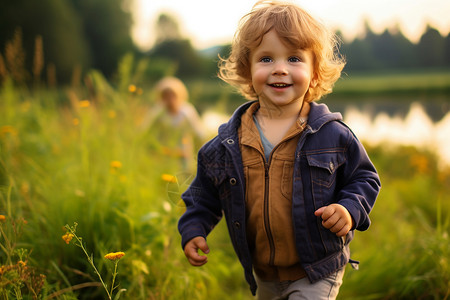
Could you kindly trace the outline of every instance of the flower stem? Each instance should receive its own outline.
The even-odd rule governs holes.
[[[113,295],[114,286],[115,280],[117,273],[117,269],[119,260],[116,260],[115,262],[114,271],[112,279],[112,282],[110,295]]]
[[[73,234],[76,239],[78,243],[74,243],[82,249],[87,258],[89,262],[93,268],[106,292],[108,296],[108,299],[112,299],[110,294],[105,283],[104,282],[93,261],[93,260],[88,254],[83,244],[81,239],[77,236],[74,230],[68,226],[65,227]]]

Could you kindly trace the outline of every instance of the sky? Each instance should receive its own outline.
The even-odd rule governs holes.
[[[399,25],[404,35],[414,42],[417,42],[428,24],[437,29],[445,36],[450,32],[450,1],[446,0],[289,0],[302,7],[329,27],[341,30],[345,39],[351,40],[362,33],[364,21],[368,20],[373,31],[380,33],[385,29]],[[177,19],[183,36],[191,40],[195,48],[204,49],[212,46],[230,43],[241,17],[248,13],[256,1],[240,0],[227,0],[223,1],[209,0],[133,0],[132,9],[134,24],[132,35],[135,42],[142,50],[149,50],[153,44],[154,29],[158,16],[162,13],[168,13]]]

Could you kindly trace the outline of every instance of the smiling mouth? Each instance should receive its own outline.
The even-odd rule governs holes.
[[[272,83],[274,84],[269,84],[269,86],[277,88],[284,88],[292,86],[292,84],[280,83]]]

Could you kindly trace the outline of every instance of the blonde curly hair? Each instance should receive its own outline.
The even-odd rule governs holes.
[[[277,32],[278,36],[288,45],[295,48],[311,50],[314,58],[314,77],[318,84],[310,88],[303,99],[308,102],[312,102],[331,92],[334,84],[338,79],[345,64],[345,60],[339,54],[337,48],[339,44],[337,36],[301,8],[291,3],[276,1],[259,1],[253,7],[252,11],[243,17],[233,39],[230,56],[225,59],[220,57],[218,77],[237,88],[246,99],[258,99],[252,85],[250,56],[252,51],[258,47],[264,35],[273,29]]]

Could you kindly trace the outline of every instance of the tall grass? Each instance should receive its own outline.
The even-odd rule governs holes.
[[[42,294],[46,297],[56,291],[96,281],[88,263],[76,247],[68,247],[61,238],[64,233],[63,226],[77,221],[79,234],[92,251],[100,273],[108,276],[107,264],[102,260],[103,255],[112,251],[124,251],[128,254],[123,259],[117,281],[127,292],[121,297],[127,299],[199,299],[204,296],[221,299],[224,293],[238,297],[247,293],[239,265],[231,254],[227,241],[221,240],[219,236],[227,237],[219,227],[215,253],[210,267],[200,270],[190,268],[180,248],[180,239],[177,233],[176,223],[184,208],[167,194],[169,182],[162,180],[162,174],[178,175],[184,173],[179,162],[159,151],[151,131],[140,129],[141,120],[151,106],[147,99],[149,93],[137,94],[133,87],[121,93],[111,90],[106,94],[89,97],[87,90],[69,90],[63,91],[18,89],[9,81],[2,86],[0,92],[0,158],[4,188],[1,197],[0,214],[13,218],[22,217],[28,222],[17,248],[30,249],[29,265],[35,265],[46,278],[47,285]],[[84,299],[102,298],[102,294],[98,287],[89,287],[63,294]],[[7,263],[2,252],[1,264]]]
[[[14,248],[28,250],[27,265],[45,276],[45,284],[40,294],[41,299],[52,297],[62,290],[67,291],[53,298],[62,299],[103,299],[104,295],[88,262],[78,248],[67,246],[61,237],[65,233],[64,224],[79,223],[77,231],[92,252],[92,256],[106,282],[110,282],[110,265],[102,259],[105,254],[114,251],[125,251],[116,281],[125,290],[121,299],[252,299],[244,279],[242,270],[231,247],[225,226],[222,221],[208,240],[211,250],[208,264],[201,268],[190,267],[181,249],[176,224],[184,209],[173,196],[179,193],[165,174],[175,175],[177,179],[189,178],[178,162],[159,149],[153,130],[142,130],[140,125],[148,109],[152,110],[151,92],[132,87],[132,75],[122,75],[117,91],[97,73],[90,73],[93,85],[62,90],[17,87],[7,79],[0,88],[0,214],[8,220],[27,220]],[[361,261],[360,271],[346,270],[340,299],[449,299],[450,267],[449,215],[450,207],[450,170],[438,170],[435,155],[412,148],[370,148],[369,153],[380,172],[383,187],[372,214],[373,225],[367,232],[357,233],[352,246],[353,258]],[[0,265],[16,265],[20,259],[16,251],[9,262],[3,250],[0,254]],[[2,273],[0,280],[1,299],[15,299],[7,290],[6,280]],[[26,286],[21,286],[22,294],[27,295]],[[0,243],[4,243],[6,235],[2,235]],[[131,68],[122,67],[125,74]]]

